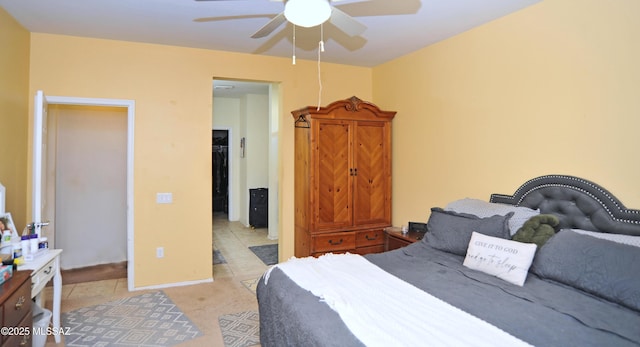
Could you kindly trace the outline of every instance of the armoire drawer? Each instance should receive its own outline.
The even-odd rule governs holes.
[[[382,245],[384,244],[384,229],[380,229],[362,230],[356,232],[356,248],[364,247]]]
[[[363,247],[359,247],[355,249],[354,253],[362,255],[370,254],[375,253],[380,253],[384,252],[384,244],[380,245],[371,246]]]
[[[341,251],[355,249],[356,245],[356,232],[338,232],[340,233],[321,234],[323,235],[312,236],[312,240],[314,253],[323,252]]]

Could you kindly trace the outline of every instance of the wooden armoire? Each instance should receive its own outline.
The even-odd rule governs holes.
[[[379,110],[378,106],[354,97],[334,102],[325,107],[310,106],[292,112],[295,124],[295,257],[348,252],[362,254],[384,251],[384,228],[391,226],[391,122],[397,112]]]

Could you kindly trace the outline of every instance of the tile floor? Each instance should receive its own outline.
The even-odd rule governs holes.
[[[203,346],[224,346],[218,323],[218,315],[258,309],[255,294],[247,288],[247,283],[258,277],[268,268],[247,248],[250,246],[277,243],[277,240],[267,240],[267,229],[250,229],[237,222],[228,222],[226,214],[215,213],[213,220],[213,247],[221,252],[227,263],[213,266],[214,282],[202,284],[162,289],[205,335],[179,345],[180,347]],[[139,295],[145,291],[127,292],[127,279],[117,279],[64,285],[62,291],[62,313],[82,307],[89,306],[129,296]],[[46,305],[50,310],[52,293],[51,287],[47,287],[45,294]],[[46,346],[65,346],[64,343],[56,345],[51,335],[47,340]]]

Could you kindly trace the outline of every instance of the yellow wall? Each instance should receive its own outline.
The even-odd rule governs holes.
[[[323,63],[323,104],[354,95],[377,104],[383,109],[399,111],[393,123],[393,192],[394,224],[427,219],[429,208],[465,196],[486,199],[492,192],[511,193],[525,180],[542,174],[559,173],[581,176],[607,187],[629,207],[640,207],[640,163],[635,152],[640,145],[636,130],[640,128],[638,92],[640,49],[637,43],[640,27],[633,16],[640,12],[640,3],[635,0],[616,0],[615,5],[596,0],[581,0],[578,11],[574,0],[546,1],[373,69]],[[317,103],[316,63],[300,61],[293,67],[288,59],[154,45],[32,33],[29,101],[19,93],[18,111],[30,104],[35,90],[42,89],[50,95],[130,99],[136,100],[135,194],[136,286],[144,286],[210,278],[211,264],[210,176],[211,78],[231,78],[281,82],[282,98],[281,133],[280,208],[282,260],[293,254],[293,132],[289,110]],[[174,205],[156,206],[154,199],[157,191],[174,191]],[[155,246],[164,242],[166,258],[155,259]],[[11,82],[0,81],[0,89],[25,79],[18,76]],[[171,231],[180,229],[184,237],[176,239]],[[0,36],[0,46],[9,46],[6,36]],[[0,69],[13,63],[0,61]]]
[[[541,175],[556,173],[580,176],[600,184],[618,196],[627,207],[640,207],[640,162],[637,151],[640,146],[640,63],[640,23],[637,19],[640,3],[636,0],[618,0],[611,2],[596,0],[556,0],[546,1],[373,69],[374,100],[380,107],[399,111],[393,123],[393,222],[398,225],[407,221],[426,220],[431,206],[441,206],[454,199],[465,197],[488,199],[492,192],[511,194],[525,180]]]
[[[14,223],[20,233],[27,223],[26,217],[27,192],[27,157],[28,115],[29,57],[30,34],[4,10],[0,7],[0,68],[0,127],[1,131],[0,156],[0,182],[6,187],[6,211],[11,212]]]
[[[280,185],[281,259],[293,255],[293,120],[289,112],[304,106],[316,104],[318,91],[316,62],[299,60],[294,67],[289,59],[168,46],[33,33],[31,40],[31,71],[30,96],[37,90],[44,90],[47,95],[103,98],[132,99],[136,101],[134,172],[135,286],[140,287],[208,279],[212,276],[211,169],[210,149],[212,122],[212,79],[217,77],[279,82],[282,93],[281,168]],[[372,99],[371,69],[323,63],[323,104],[355,95],[365,100]],[[174,203],[170,205],[155,204],[155,192],[173,192]],[[157,260],[154,249],[159,246],[165,246],[165,257]]]

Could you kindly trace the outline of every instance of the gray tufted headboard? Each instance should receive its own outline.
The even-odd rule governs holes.
[[[514,195],[492,194],[490,198],[491,202],[501,203],[538,209],[544,214],[555,214],[560,220],[560,227],[588,230],[609,233],[615,233],[640,236],[640,210],[627,209],[620,201],[605,189],[594,183],[581,178],[563,175],[546,175],[529,180],[516,190]]]

